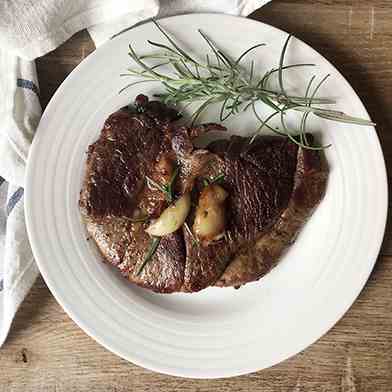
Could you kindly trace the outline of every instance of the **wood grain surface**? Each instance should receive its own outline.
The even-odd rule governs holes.
[[[392,222],[389,222],[381,255],[366,287],[350,310],[327,335],[300,354],[272,368],[245,376],[219,380],[190,380],[165,376],[145,370],[120,359],[103,348],[81,331],[55,301],[40,277],[19,311],[9,338],[0,352],[0,391],[83,391],[105,392],[136,391],[218,391],[357,392],[392,392],[392,256]],[[311,45],[333,63],[347,78],[362,98],[377,124],[388,168],[392,168],[392,0],[273,0],[270,4],[255,12],[251,17],[291,32]],[[67,75],[94,47],[86,32],[81,32],[55,51],[37,61],[42,103],[44,107],[57,88]]]

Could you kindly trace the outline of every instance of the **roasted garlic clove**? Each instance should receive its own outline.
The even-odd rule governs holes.
[[[159,218],[152,223],[145,231],[152,236],[160,237],[174,232],[176,231],[183,225],[190,210],[191,205],[191,201],[189,193],[184,194],[184,195],[163,211]]]
[[[201,193],[198,206],[196,212],[195,220],[193,226],[193,231],[197,238],[203,241],[211,241],[221,237],[225,230],[225,208],[224,203],[229,194],[219,185],[215,184],[212,184],[205,187]]]

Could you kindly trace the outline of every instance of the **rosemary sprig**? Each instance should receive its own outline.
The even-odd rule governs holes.
[[[224,174],[219,174],[212,178],[204,178],[203,183],[204,186],[207,186],[216,183],[222,182],[224,179]]]
[[[257,77],[253,60],[250,64],[250,68],[244,66],[244,58],[251,52],[266,45],[262,43],[257,44],[244,51],[236,60],[231,59],[229,55],[225,53],[203,32],[199,30],[200,35],[213,55],[205,54],[205,61],[199,61],[185,51],[157,22],[152,20],[167,41],[167,44],[148,41],[153,47],[159,49],[159,52],[147,55],[138,55],[130,44],[129,49],[129,55],[140,68],[136,69],[130,68],[126,75],[142,78],[127,86],[123,90],[137,83],[148,81],[161,82],[165,91],[157,95],[164,103],[174,105],[188,105],[195,102],[199,102],[199,106],[191,117],[194,123],[211,104],[220,104],[220,120],[223,121],[234,115],[252,108],[256,118],[260,123],[259,131],[250,138],[251,144],[264,127],[276,133],[286,136],[293,142],[304,148],[315,148],[310,146],[306,137],[306,123],[309,116],[313,115],[328,120],[365,126],[376,125],[370,121],[350,116],[340,111],[328,109],[321,106],[335,104],[334,100],[316,96],[321,86],[326,80],[328,76],[322,79],[311,93],[311,88],[315,78],[308,85],[306,94],[302,96],[290,95],[285,85],[284,79],[285,71],[293,68],[314,67],[314,64],[295,64],[285,65],[285,57],[292,35],[289,35],[284,43],[277,67],[268,71],[261,77]],[[290,111],[302,113],[300,130],[290,130],[285,121],[285,115]],[[273,110],[272,114],[267,115],[265,119],[261,118],[255,107],[256,103],[261,103]],[[269,87],[272,76],[277,74],[279,89],[275,91]],[[281,128],[275,128],[268,124],[277,115],[281,121]],[[147,60],[159,61],[159,64],[147,65]],[[171,67],[172,71],[163,72],[164,67]],[[293,137],[294,133],[300,137]],[[165,187],[155,186],[160,189]],[[316,149],[328,147],[322,146]],[[166,187],[164,193],[168,193]]]
[[[144,258],[142,263],[137,272],[136,275],[139,276],[144,269],[146,265],[151,259],[155,253],[159,245],[161,238],[162,237],[152,237],[151,240],[148,251],[147,252]]]
[[[167,191],[167,200],[169,203],[173,202],[174,197],[173,186],[176,179],[179,173],[179,171],[178,167],[175,167],[175,168],[169,181],[169,182],[165,188]]]
[[[168,184],[163,185],[159,184],[155,181],[146,175],[146,179],[147,183],[151,188],[161,191],[164,195],[168,203],[172,203],[174,199],[174,193],[173,186],[176,179],[179,173],[178,167],[177,166],[174,170],[172,175],[168,183]]]

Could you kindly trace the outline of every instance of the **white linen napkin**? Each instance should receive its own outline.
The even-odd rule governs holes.
[[[29,148],[41,115],[38,82],[33,60],[54,49],[79,30],[86,28],[97,46],[116,34],[148,18],[195,12],[214,12],[246,16],[270,0],[78,0],[15,0],[0,2],[0,179],[0,346],[5,341],[17,309],[39,274],[31,251],[26,231],[23,205],[25,165],[27,160]]]

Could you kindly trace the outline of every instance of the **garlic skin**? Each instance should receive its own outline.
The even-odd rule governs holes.
[[[181,197],[177,200],[170,206],[163,211],[159,218],[152,223],[146,230],[149,235],[159,237],[172,233],[176,231],[182,226],[186,219],[189,213],[191,206],[191,201],[190,194],[186,193]]]
[[[207,243],[221,237],[225,230],[225,207],[224,203],[228,196],[228,193],[220,185],[214,184],[210,184],[203,189],[200,196],[193,226],[193,231],[197,238]]]

